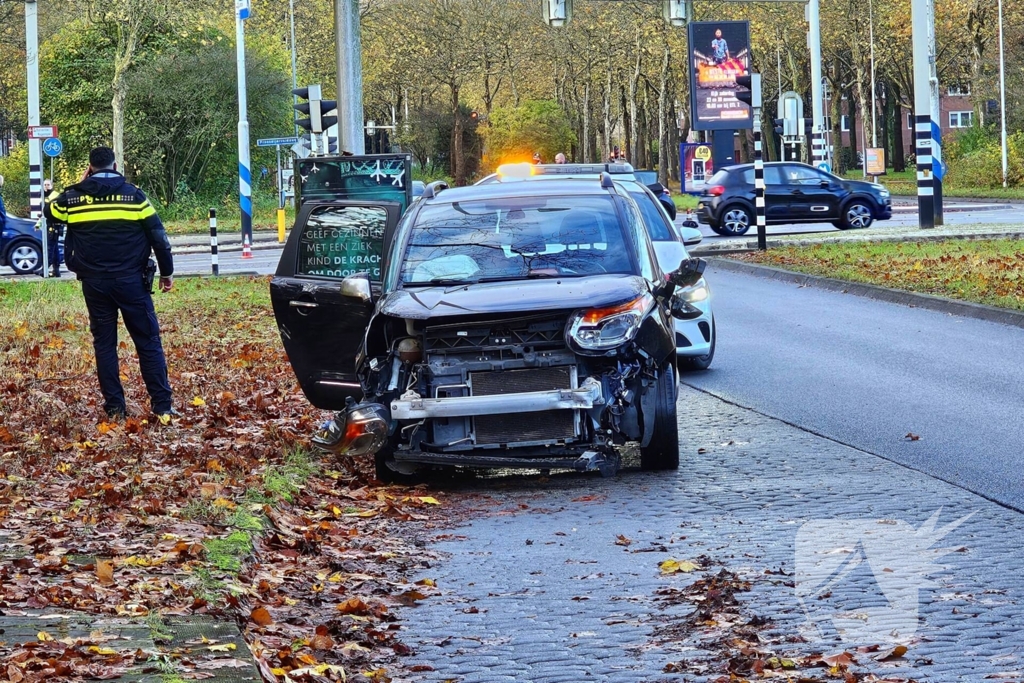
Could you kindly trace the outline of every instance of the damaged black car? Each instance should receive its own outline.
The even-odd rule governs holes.
[[[316,446],[340,455],[375,456],[378,478],[392,482],[432,466],[597,470],[607,475],[619,469],[621,445],[638,443],[643,469],[657,470],[678,468],[675,353],[672,319],[701,313],[672,293],[699,280],[705,263],[690,258],[668,275],[660,270],[636,203],[606,175],[599,179],[484,185],[439,191],[433,186],[402,216],[396,203],[347,201],[303,203],[271,286],[273,307],[285,349],[305,395],[316,407],[337,411],[314,438]]]

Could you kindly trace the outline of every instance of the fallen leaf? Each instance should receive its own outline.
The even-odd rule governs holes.
[[[615,543],[616,545],[623,546],[628,546],[632,544],[632,540],[623,535],[619,534]]]
[[[920,436],[909,432],[904,436],[905,440],[912,441],[916,441],[920,440]]]
[[[207,648],[209,651],[216,652],[224,652],[233,651],[237,649],[236,643],[223,643],[225,644],[212,645]]]
[[[357,597],[352,597],[337,605],[336,609],[343,614],[358,615],[366,614],[369,610],[368,605],[361,599]]]
[[[273,623],[273,619],[268,610],[264,607],[260,606],[253,609],[250,615],[250,619],[259,626],[268,626]]]
[[[114,563],[110,560],[98,559],[96,562],[96,574],[99,581],[102,585],[108,586],[114,584],[114,580],[113,576],[114,572]]]
[[[659,567],[662,574],[683,573],[688,573],[702,568],[699,565],[687,560],[680,561],[673,559],[669,559],[660,563]]]
[[[205,400],[198,396],[195,396],[190,403],[192,406],[199,407],[205,406],[206,404]]]
[[[428,496],[418,497],[418,499],[421,503],[433,505],[440,505],[440,502],[436,498]]]
[[[889,651],[876,658],[877,661],[892,661],[903,657],[909,649],[905,646],[899,644]]]
[[[54,641],[54,637],[45,631],[41,631],[37,633],[37,639],[42,642],[49,642]]]

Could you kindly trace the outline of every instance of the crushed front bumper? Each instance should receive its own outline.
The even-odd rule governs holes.
[[[604,404],[601,383],[593,378],[587,378],[579,388],[479,396],[424,398],[417,395],[403,397],[391,402],[390,409],[392,420],[412,420],[537,412],[553,410],[587,410]]]

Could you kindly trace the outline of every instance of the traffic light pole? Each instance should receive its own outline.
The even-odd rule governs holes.
[[[941,177],[935,176],[935,167],[941,168],[941,143],[937,121],[933,118],[938,100],[937,93],[938,83],[935,70],[934,27],[934,15],[931,0],[912,0],[912,19],[915,121],[915,145],[919,227],[926,230],[942,224],[941,211]]]
[[[247,104],[244,29],[244,21],[248,16],[248,2],[236,3],[236,50],[239,118],[238,125],[238,152],[239,198],[241,218],[241,242],[252,244],[252,222],[251,169],[249,131],[249,125],[247,119]]]
[[[28,96],[28,123],[30,127],[40,125],[39,75],[38,52],[38,6],[36,0],[25,0],[27,86]],[[42,164],[41,141],[31,137],[28,141],[29,149],[29,184],[30,218],[37,219],[42,215]],[[47,258],[46,249],[44,249],[43,258]],[[43,234],[46,240],[46,231],[44,227]],[[48,274],[44,267],[44,278]]]
[[[812,164],[817,167],[827,162],[828,156],[824,134],[824,122],[822,82],[822,68],[819,0],[808,0],[806,7],[806,16],[808,23],[808,45],[810,57],[812,112]]]
[[[357,155],[363,155],[365,150],[362,95],[363,91],[360,26],[360,10],[358,0],[335,0],[337,77],[338,81],[337,95],[339,151],[347,151]]]

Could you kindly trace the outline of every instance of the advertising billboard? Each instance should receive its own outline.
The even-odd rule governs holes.
[[[704,190],[706,183],[714,174],[714,167],[711,146],[703,143],[680,143],[680,152],[681,172],[682,178],[681,189],[682,193],[701,194]]]
[[[713,21],[709,22],[690,22],[688,29],[692,130],[719,130],[752,128],[752,112],[750,106],[736,99],[736,92],[748,90],[736,85],[736,77],[748,74],[750,69],[750,44],[749,21]]]

